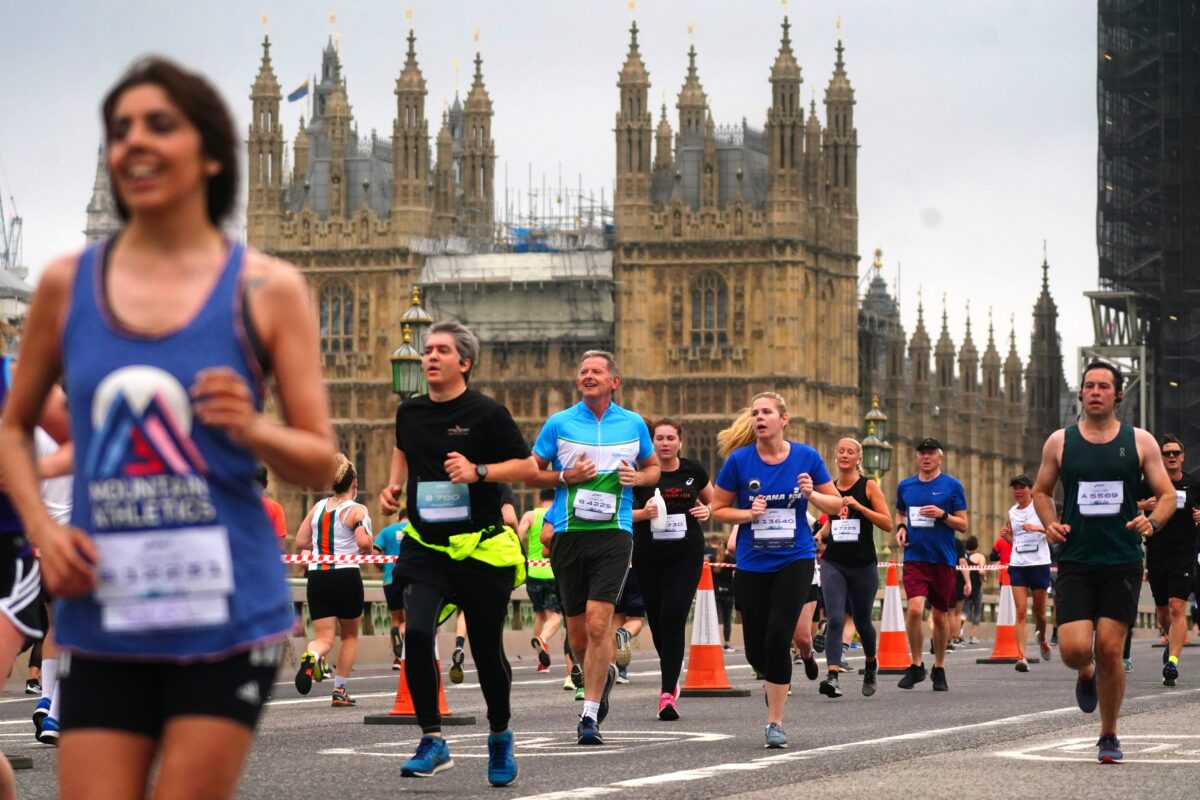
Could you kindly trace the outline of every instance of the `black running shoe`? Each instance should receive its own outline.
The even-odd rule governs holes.
[[[1096,709],[1098,703],[1098,699],[1096,683],[1096,676],[1094,672],[1093,675],[1088,681],[1078,677],[1075,691],[1077,703],[1081,711],[1088,713],[1093,713]]]
[[[919,665],[911,665],[906,669],[904,674],[897,684],[898,688],[905,689],[912,689],[916,684],[925,680],[927,676],[926,670],[923,664]]]
[[[605,683],[599,704],[599,708],[596,720],[597,724],[604,722],[609,710],[609,697],[613,687],[617,681],[619,670],[616,664],[610,664],[608,670]]]
[[[869,697],[875,694],[877,686],[877,662],[868,662],[864,667],[862,689],[862,694]]]
[[[397,626],[392,626],[390,630],[390,635],[393,653],[395,658],[403,658],[403,636]]]
[[[946,678],[944,667],[940,667],[934,666],[930,673],[933,691],[938,691],[943,692],[948,691],[948,684]]]
[[[578,662],[573,662],[570,673],[570,677],[574,687],[581,690],[584,686],[584,677],[582,669]]]
[[[839,680],[838,673],[831,671],[827,676],[819,685],[819,692],[823,695],[832,699],[842,697],[843,693],[839,686]]]
[[[1167,687],[1176,687],[1179,675],[1179,671],[1177,666],[1174,662],[1168,661],[1164,664],[1162,671],[1163,679],[1162,684]]]
[[[806,677],[810,680],[816,680],[819,676],[819,667],[814,655],[810,653],[808,657],[802,659]]]
[[[306,696],[311,690],[314,679],[314,673],[318,669],[317,662],[317,656],[311,651],[307,651],[301,655],[299,667],[295,677],[295,685],[299,693]]]

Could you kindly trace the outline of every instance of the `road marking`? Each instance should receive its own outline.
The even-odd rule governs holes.
[[[317,697],[280,700],[270,700],[263,705],[267,706],[276,706],[321,703],[330,704],[330,698],[327,694]],[[389,691],[387,692],[377,692],[358,694],[353,695],[354,699],[359,699],[379,697],[395,697],[395,691]]]
[[[1080,713],[1076,705],[951,727],[926,730],[850,742],[752,759],[748,761],[720,764],[630,779],[596,787],[586,787],[519,797],[514,800],[567,800],[607,795],[633,788],[707,779],[723,772],[747,769],[746,764],[756,764],[764,768],[789,764],[795,761],[811,759],[821,755],[892,742],[940,738],[972,730],[1023,724],[1053,717]],[[1168,695],[1160,694],[1124,699],[1125,707],[1140,701],[1168,699],[1200,693],[1200,688],[1173,692]],[[1168,763],[1159,759],[1153,763]]]
[[[519,731],[515,743],[515,755],[520,758],[557,756],[580,757],[608,756],[635,749],[641,750],[647,746],[709,743],[731,739],[734,735],[721,733],[651,730],[604,731],[605,747],[580,747],[574,736],[564,735],[562,731]],[[380,742],[360,747],[331,748],[318,751],[320,755],[350,755],[408,759],[418,742],[416,738],[397,741]],[[484,759],[488,757],[486,750],[487,732],[446,736],[454,758]]]
[[[1124,758],[1123,763],[1170,764],[1200,764],[1200,734],[1139,734],[1120,736]],[[1070,739],[1049,744],[1026,747],[1021,749],[995,752],[996,756],[1021,760],[1048,762],[1092,762],[1096,760],[1097,743],[1094,737]]]

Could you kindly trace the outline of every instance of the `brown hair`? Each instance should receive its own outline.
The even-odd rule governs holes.
[[[727,458],[730,453],[739,448],[754,442],[756,438],[754,427],[751,420],[751,407],[741,409],[729,427],[719,432],[717,436],[718,452],[722,458]],[[760,398],[772,399],[777,409],[778,413],[782,416],[787,414],[786,404],[782,396],[773,392],[760,392],[753,397],[751,405]]]
[[[338,453],[334,455],[335,469],[335,476],[331,487],[334,492],[338,494],[345,493],[357,479],[357,473],[354,466],[344,453]]]
[[[205,78],[184,69],[170,60],[157,56],[150,56],[134,63],[110,90],[103,101],[102,112],[106,141],[111,141],[117,103],[125,92],[137,86],[152,84],[162,89],[173,104],[198,131],[203,155],[218,162],[222,168],[218,174],[208,179],[206,188],[208,217],[214,226],[219,226],[232,211],[236,199],[238,174],[237,155],[238,140],[229,110],[215,89]],[[128,221],[130,213],[116,190],[116,183],[110,177],[116,208],[122,221]]]
[[[670,417],[663,417],[654,422],[650,427],[651,435],[659,426],[669,426],[675,429],[678,437],[682,440],[684,436],[682,423],[675,419]]]

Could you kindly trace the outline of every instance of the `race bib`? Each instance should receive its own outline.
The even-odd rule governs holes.
[[[1122,481],[1080,481],[1078,486],[1077,499],[1080,515],[1087,517],[1112,516],[1119,512],[1124,499],[1124,485]]]
[[[1186,499],[1187,495],[1186,490],[1180,490],[1176,489],[1176,511],[1184,508],[1186,504]]]
[[[617,505],[617,495],[610,493],[584,489],[576,490],[573,506],[575,516],[581,519],[595,521],[605,521],[610,520],[615,516]]]
[[[835,542],[857,542],[860,536],[861,524],[861,520],[857,519],[835,519],[831,521],[831,528],[832,540]]]
[[[421,519],[430,522],[458,522],[471,520],[469,489],[467,484],[456,484],[449,481],[419,481],[417,489],[417,508]]]
[[[664,530],[654,530],[652,527],[652,537],[654,541],[677,541],[685,538],[687,530],[687,514],[671,514],[666,517],[666,524]]]
[[[795,540],[796,528],[796,509],[792,508],[778,509],[766,509],[765,514],[757,521],[752,523],[753,549],[788,549],[792,547]]]
[[[105,534],[94,539],[100,555],[95,596],[101,607],[101,627],[108,632],[142,632],[221,625],[229,620],[229,596],[234,589],[232,562],[227,529],[219,526],[163,531]]]
[[[1029,553],[1036,553],[1039,549],[1044,535],[1040,533],[1022,532],[1014,533],[1014,548],[1015,552],[1024,554]]]
[[[926,517],[920,513],[919,508],[909,508],[909,528],[934,528],[936,520],[931,517]]]

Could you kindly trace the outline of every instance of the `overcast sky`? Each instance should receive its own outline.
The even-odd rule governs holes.
[[[833,66],[839,14],[847,68],[857,99],[861,273],[868,273],[873,248],[882,247],[889,284],[902,272],[900,287],[905,328],[912,334],[919,288],[923,288],[927,325],[936,342],[945,292],[952,336],[960,344],[969,302],[977,347],[985,347],[988,308],[993,307],[998,335],[1007,340],[1010,316],[1015,316],[1018,350],[1028,354],[1032,307],[1040,287],[1043,240],[1048,242],[1051,290],[1058,303],[1067,379],[1075,384],[1076,347],[1091,341],[1090,313],[1082,292],[1096,287],[1096,1],[1083,0],[793,0],[785,6],[777,0],[639,1],[631,13],[627,0],[336,2],[331,29],[328,2],[208,0],[200,4],[142,0],[62,0],[4,4],[0,73],[5,75],[5,122],[0,127],[0,186],[8,212],[10,194],[24,219],[24,256],[35,277],[53,255],[80,246],[101,132],[98,110],[104,92],[139,53],[160,52],[208,74],[225,94],[244,132],[248,123],[249,89],[260,65],[263,11],[268,12],[273,66],[286,94],[319,69],[320,53],[332,29],[338,34],[349,96],[360,133],[388,135],[396,112],[393,83],[403,63],[410,7],[421,67],[428,85],[427,115],[435,135],[440,111],[458,87],[466,94],[476,47],[484,57],[484,78],[493,101],[498,188],[524,189],[531,165],[536,185],[545,180],[610,193],[614,174],[613,122],[618,100],[615,78],[627,52],[629,20],[635,15],[655,106],[667,92],[668,117],[677,128],[674,102],[685,73],[689,41],[695,42],[699,74],[718,125],[747,121],[761,129],[770,100],[768,72],[778,50],[782,14],[791,16],[793,47],[804,73],[804,105],[818,89],[818,112]],[[285,104],[282,117],[290,144],[304,103]]]

